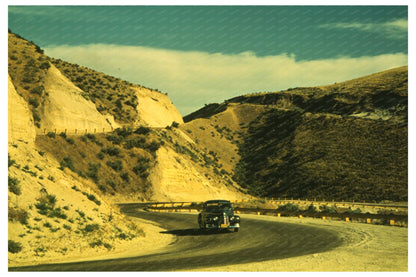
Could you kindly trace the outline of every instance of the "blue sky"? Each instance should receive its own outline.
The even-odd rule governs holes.
[[[9,29],[44,48],[46,54],[95,69],[139,84],[166,92],[182,114],[186,115],[207,103],[220,102],[233,96],[260,91],[277,91],[291,87],[323,85],[346,80],[398,66],[407,65],[408,43],[408,6],[8,6]]]

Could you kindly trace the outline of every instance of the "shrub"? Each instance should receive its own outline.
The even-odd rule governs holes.
[[[73,145],[74,143],[75,145],[75,140],[72,138],[69,137],[65,139],[68,143]]]
[[[99,230],[99,225],[97,224],[88,224],[84,227],[83,231],[84,233],[88,233],[93,232]]]
[[[107,189],[107,186],[103,184],[99,184],[98,186],[99,190],[100,190],[105,193]]]
[[[39,67],[41,69],[49,69],[51,65],[50,65],[48,61],[46,61],[42,63]],[[43,53],[43,50],[42,51]]]
[[[8,207],[8,220],[12,222],[16,221],[21,223],[22,224],[26,225],[28,222],[29,215],[27,211],[21,208]]]
[[[120,176],[125,182],[129,182],[130,181],[129,174],[127,172],[123,172]]]
[[[310,212],[317,212],[317,208],[312,204],[311,204],[307,207],[309,208],[305,211]]]
[[[90,194],[83,192],[84,196],[85,194],[89,200],[92,201],[98,205],[101,205],[101,202],[97,199],[95,195],[91,194]]]
[[[278,210],[281,211],[291,212],[295,212],[300,210],[298,206],[294,204],[288,203],[284,205],[279,205]]]
[[[122,162],[121,160],[117,160],[115,161],[108,161],[107,160],[106,165],[110,167],[114,170],[118,172],[122,170],[123,168]]]
[[[22,250],[22,246],[21,243],[13,241],[14,240],[8,240],[8,252],[13,253],[18,253]]]
[[[121,128],[117,128],[115,131],[115,132],[118,136],[127,137],[127,136],[132,134],[133,132],[131,127],[125,127]]]
[[[171,127],[176,128],[178,128],[179,124],[178,122],[174,121],[173,121],[171,125]]]
[[[101,164],[91,163],[89,163],[88,172],[87,171],[87,176],[91,178],[97,183],[98,181],[98,171],[101,166]]]
[[[66,167],[75,172],[75,167],[74,167],[72,159],[68,156],[65,156],[61,162],[60,161],[61,169],[62,169]]]
[[[323,205],[318,208],[320,208],[320,212],[327,213],[337,213],[336,209],[332,207],[330,207],[326,205]]]
[[[11,159],[9,153],[8,155],[8,167],[10,167],[15,164],[15,160],[13,160]]]
[[[147,135],[151,130],[149,127],[141,126],[137,128],[134,133],[139,134]]]
[[[21,182],[16,178],[15,178],[8,176],[8,187],[9,191],[17,195],[21,195],[21,188],[19,184]]]
[[[108,185],[114,190],[116,190],[116,182],[113,180],[107,180],[107,185]]]
[[[161,144],[160,142],[153,141],[148,145],[146,146],[146,150],[147,149],[152,152],[155,152],[160,148]]]
[[[29,100],[29,104],[33,106],[35,108],[37,108],[40,104],[38,100],[39,99],[34,98],[30,98]]]
[[[57,135],[53,132],[49,132],[48,131],[47,136],[51,138],[55,138],[56,136]]]
[[[117,147],[109,147],[105,148],[101,150],[102,152],[107,154],[111,156],[118,156],[120,153],[120,149]]]
[[[42,95],[45,89],[44,90],[44,86],[40,85],[41,86],[34,87],[34,88],[30,90],[30,93],[34,94],[38,94],[39,96],[43,96]]]
[[[50,210],[50,212],[48,214],[49,217],[54,217],[63,219],[67,219],[67,215],[60,209],[62,208],[57,208]]]
[[[146,139],[139,137],[141,138],[131,139],[126,141],[124,145],[125,150],[126,149],[130,149],[134,147],[139,148],[145,148]]]
[[[113,142],[111,143],[116,144],[118,145],[123,141],[123,137],[122,137],[115,135],[110,135],[106,136],[106,138],[107,140]]]

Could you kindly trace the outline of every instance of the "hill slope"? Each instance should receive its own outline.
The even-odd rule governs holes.
[[[158,91],[153,90],[118,79],[90,69],[47,57],[40,48],[33,43],[25,40],[19,36],[9,32],[8,48],[9,52],[9,75],[17,91],[30,105],[38,132],[51,131],[58,129],[62,131],[78,129],[99,130],[106,128],[110,130],[126,124],[135,126],[144,125],[155,127],[165,127],[175,122],[182,123],[182,117],[166,95]]]
[[[254,194],[262,196],[377,201],[384,200],[407,201],[407,67],[401,67],[372,75],[328,86],[307,88],[296,88],[273,93],[259,93],[232,98],[221,104],[211,104],[185,117],[183,129],[190,129],[191,133],[210,151],[217,154],[233,175],[234,180]],[[228,139],[220,144],[209,141],[218,135]]]
[[[143,252],[170,243],[171,236],[160,234],[160,229],[147,223],[125,218],[114,203],[128,201],[200,201],[215,198],[242,199],[246,196],[233,181],[217,176],[217,164],[205,164],[204,159],[209,154],[194,148],[195,142],[176,127],[184,121],[167,96],[160,92],[126,82],[93,70],[50,58],[35,44],[9,32],[8,135],[8,158],[9,265],[18,265],[50,262],[56,260],[89,257],[137,248]]]

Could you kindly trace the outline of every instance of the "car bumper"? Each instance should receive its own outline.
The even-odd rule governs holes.
[[[239,223],[229,224],[230,225],[224,224],[217,224],[213,223],[215,224],[206,224],[206,228],[213,229],[233,229],[241,227]]]

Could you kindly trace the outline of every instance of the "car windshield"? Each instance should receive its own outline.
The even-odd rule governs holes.
[[[232,208],[230,203],[209,203],[207,204],[206,205],[206,211],[209,212],[221,212],[225,210],[231,210]]]

